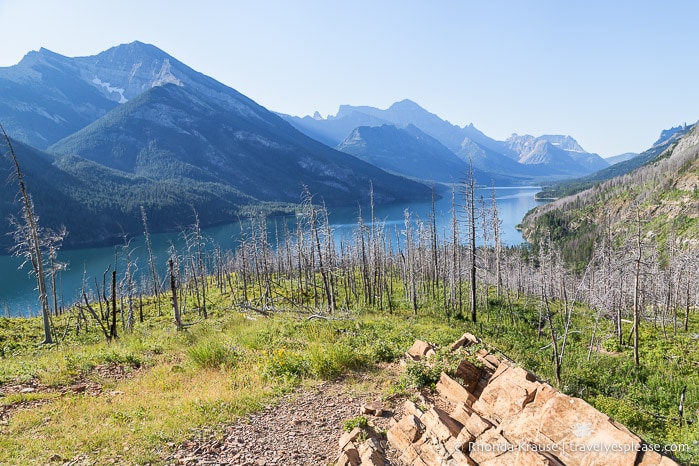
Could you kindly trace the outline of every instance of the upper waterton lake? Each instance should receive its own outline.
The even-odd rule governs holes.
[[[122,246],[66,250],[59,251],[57,261],[68,264],[68,269],[60,274],[57,284],[59,299],[66,306],[76,301],[84,282],[89,289],[95,289],[95,279],[101,284],[104,271],[113,263],[116,250],[122,256]],[[33,276],[29,276],[30,264],[19,270],[21,259],[10,256],[4,251],[0,258],[0,315],[21,316],[36,315],[40,307],[36,291],[36,282]],[[536,187],[503,187],[494,189],[501,225],[501,239],[504,244],[517,245],[523,242],[522,236],[515,228],[529,210],[543,203],[535,200],[534,195],[541,189]],[[379,205],[375,207],[375,218],[385,226],[386,232],[395,238],[395,233],[404,229],[404,211],[408,209],[414,222],[430,220],[431,202],[422,203]],[[337,239],[350,239],[357,226],[359,207],[330,208],[330,223]],[[240,236],[241,226],[236,222],[202,230],[208,245],[218,245],[222,250],[236,250]],[[173,245],[179,250],[184,249],[184,242],[179,233],[151,234],[151,241],[155,258],[162,275],[165,271],[168,257],[168,249]],[[451,192],[442,192],[443,198],[435,202],[436,221],[438,233],[449,237],[452,205]],[[137,274],[148,274],[149,269],[144,237],[134,237],[129,244],[132,259],[139,269]],[[282,223],[286,221],[290,231],[295,231],[295,217],[268,218],[268,226],[271,232],[282,231]],[[489,207],[493,188],[477,189],[476,198],[484,200]],[[362,206],[362,214],[367,224],[370,217],[369,206]],[[463,196],[457,193],[457,209],[463,211]],[[117,267],[119,273],[123,272],[124,266],[120,258]],[[461,211],[458,218],[465,218]]]

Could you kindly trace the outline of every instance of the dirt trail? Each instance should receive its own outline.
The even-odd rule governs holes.
[[[267,407],[263,411],[251,414],[226,427],[223,439],[212,433],[202,433],[201,438],[192,440],[177,447],[176,451],[168,459],[168,465],[238,465],[245,466],[278,465],[321,465],[332,464],[339,455],[338,441],[343,433],[343,422],[358,416],[362,404],[373,401],[379,396],[378,392],[350,393],[346,385],[340,382],[326,382],[300,392],[282,397],[276,405]],[[395,406],[402,409],[402,399],[384,403],[387,411],[380,417],[366,416],[379,431],[388,429],[402,413],[390,410]],[[386,465],[400,465],[388,449]]]

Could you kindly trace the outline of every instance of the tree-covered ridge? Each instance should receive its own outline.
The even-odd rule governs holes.
[[[301,134],[275,115],[255,106],[267,119],[227,111],[227,105],[183,87],[170,84],[151,89],[51,147],[51,155],[18,142],[17,154],[43,224],[54,229],[64,225],[69,229],[66,246],[93,245],[112,242],[124,233],[141,234],[140,206],[148,212],[153,232],[173,231],[190,222],[193,210],[197,210],[202,226],[208,226],[233,221],[251,206],[266,212],[292,212],[305,187],[331,205],[346,205],[367,201],[372,184],[377,203],[429,198],[430,192],[426,186],[385,172],[352,156],[336,151]],[[16,212],[12,189],[2,192],[4,219]],[[0,244],[6,250],[11,244],[11,238],[3,234]],[[0,232],[10,231],[5,221],[0,227]],[[5,164],[0,170],[8,171],[11,165]]]
[[[591,257],[594,245],[606,236],[621,237],[628,231],[634,231],[636,223],[640,223],[645,236],[653,241],[664,255],[674,245],[684,248],[696,246],[699,238],[699,132],[695,126],[678,141],[672,141],[646,152],[647,157],[653,156],[652,161],[633,171],[598,184],[588,189],[537,208],[527,214],[523,222],[523,230],[526,238],[535,244],[547,237],[561,246],[565,259],[583,265]]]
[[[189,180],[178,178],[157,180],[116,170],[77,156],[68,155],[55,157],[14,141],[15,150],[42,225],[57,231],[63,224],[69,230],[64,244],[68,246],[110,244],[119,241],[123,234],[143,234],[140,207],[146,210],[154,231],[178,231],[192,220],[193,211],[197,212],[202,223],[209,225],[234,220],[252,207],[269,213],[294,212],[295,206],[285,203],[262,202],[220,182]],[[4,220],[0,225],[0,246],[5,254],[14,242],[10,235],[11,225],[6,219],[17,215],[19,206],[16,202],[16,191],[9,186],[0,192],[0,214]],[[3,158],[0,175],[4,179],[10,178],[11,165]]]
[[[264,119],[245,113],[229,111],[226,104],[193,89],[169,84],[151,89],[92,124],[51,147],[52,152],[60,154],[77,154],[106,166],[153,179],[178,179],[221,183],[262,201],[297,202],[304,185],[332,205],[347,205],[368,200],[369,185],[373,183],[377,201],[382,202],[430,198],[427,187],[387,173],[374,166],[328,147],[301,134],[277,116],[263,109],[251,108],[266,113]]]

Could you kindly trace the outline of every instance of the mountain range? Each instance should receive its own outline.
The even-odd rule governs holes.
[[[619,154],[611,157],[607,157],[605,160],[610,164],[610,166],[615,164],[629,160],[640,154],[633,152],[627,152],[625,153]]]
[[[250,205],[265,211],[290,210],[300,201],[304,188],[328,205],[351,205],[368,201],[372,188],[375,201],[380,203],[430,199],[431,191],[427,186],[384,171],[353,156],[335,150],[297,131],[287,122],[240,93],[192,69],[153,46],[137,42],[112,48],[94,57],[67,58],[44,49],[29,53],[18,65],[0,69],[0,120],[15,144],[17,155],[44,225],[54,228],[65,222],[70,232],[67,244],[76,246],[112,241],[120,234],[141,232],[139,208],[145,206],[154,231],[174,230],[192,221],[192,209],[197,211],[203,226],[232,221]],[[16,191],[9,187],[2,191],[2,216],[17,212],[13,201]],[[7,235],[1,235],[0,247],[11,243]],[[78,212],[77,219],[63,212],[69,208]],[[8,229],[4,221],[0,233]]]
[[[555,199],[575,194],[592,187],[599,183],[634,171],[653,162],[660,156],[665,153],[689,132],[693,127],[685,124],[661,132],[659,137],[650,148],[640,154],[636,154],[612,165],[585,176],[571,180],[563,181],[543,186],[542,191],[537,194],[537,198],[544,199]]]
[[[361,126],[354,129],[336,148],[341,151],[354,155],[385,170],[420,180],[429,180],[446,184],[458,183],[465,180],[469,173],[470,165],[460,158],[437,140],[423,132],[412,124],[399,128],[393,125],[386,124],[379,126]],[[482,184],[489,183],[495,176],[474,167],[474,178]]]
[[[367,106],[341,105],[336,115],[323,118],[317,113],[313,116],[300,117],[285,115],[280,115],[302,132],[340,150],[347,151],[356,155],[358,143],[355,130],[360,127],[378,128],[392,126],[402,129],[412,126],[435,140],[467,164],[472,163],[482,174],[476,177],[480,183],[489,185],[493,182],[508,184],[530,184],[585,175],[610,165],[598,155],[586,152],[572,137],[552,135],[536,137],[528,135],[520,136],[514,135],[506,141],[498,141],[487,136],[472,124],[462,127],[453,124],[424,109],[416,103],[406,99],[395,103],[385,110]],[[364,157],[369,157],[373,153],[381,153],[384,160],[388,156],[398,159],[406,148],[405,141],[401,138],[393,140],[385,135],[380,140],[362,141]],[[411,152],[421,152],[422,148],[412,147]],[[430,163],[431,157],[427,156],[422,162]]]
[[[195,210],[203,226],[228,222],[249,211],[294,212],[305,190],[329,206],[354,205],[368,201],[371,191],[377,204],[431,199],[433,190],[464,180],[471,169],[479,185],[511,185],[534,184],[588,175],[610,165],[596,154],[586,152],[570,135],[513,135],[505,141],[494,140],[470,124],[460,128],[406,99],[383,109],[366,106],[341,105],[335,116],[296,117],[272,112],[233,89],[193,69],[154,46],[137,42],[114,47],[95,56],[69,58],[45,49],[28,53],[17,65],[0,69],[0,122],[10,135],[43,223],[54,229],[64,222],[71,233],[66,244],[74,246],[111,242],[125,233],[139,233],[142,229],[140,209],[145,208],[153,231],[175,230],[192,221]],[[14,188],[8,187],[0,193],[0,214],[6,217],[17,212]],[[12,244],[7,235],[0,235],[0,248]],[[9,227],[3,222],[0,233],[6,233]]]

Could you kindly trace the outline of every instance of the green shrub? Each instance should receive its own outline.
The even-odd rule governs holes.
[[[641,411],[635,406],[625,400],[618,399],[604,396],[598,396],[591,400],[592,404],[598,409],[629,428],[633,431],[647,434],[654,432],[662,428],[661,422],[654,417]]]
[[[401,356],[402,352],[393,344],[385,340],[379,340],[369,346],[369,353],[373,362],[393,362]]]
[[[623,349],[619,343],[618,339],[614,337],[606,339],[602,345],[605,351],[616,353],[623,351]]]
[[[100,363],[108,364],[127,365],[132,367],[137,368],[141,367],[142,363],[142,359],[137,355],[130,352],[122,353],[112,349],[98,356],[98,359]]]
[[[322,379],[332,379],[348,371],[360,369],[367,364],[362,354],[354,350],[345,344],[340,343],[331,345],[314,345],[308,349],[308,361],[311,374]]]
[[[435,366],[431,366],[421,361],[416,362],[409,362],[400,378],[399,385],[406,388],[415,388],[434,387],[439,380],[441,372],[440,368]]]
[[[297,352],[288,350],[282,346],[282,348],[271,352],[269,355],[263,371],[264,376],[271,379],[278,378],[287,379],[301,377],[309,372],[308,362]]]
[[[368,427],[368,419],[364,416],[359,416],[354,418],[343,421],[343,431],[350,432],[357,427],[364,428]]]

